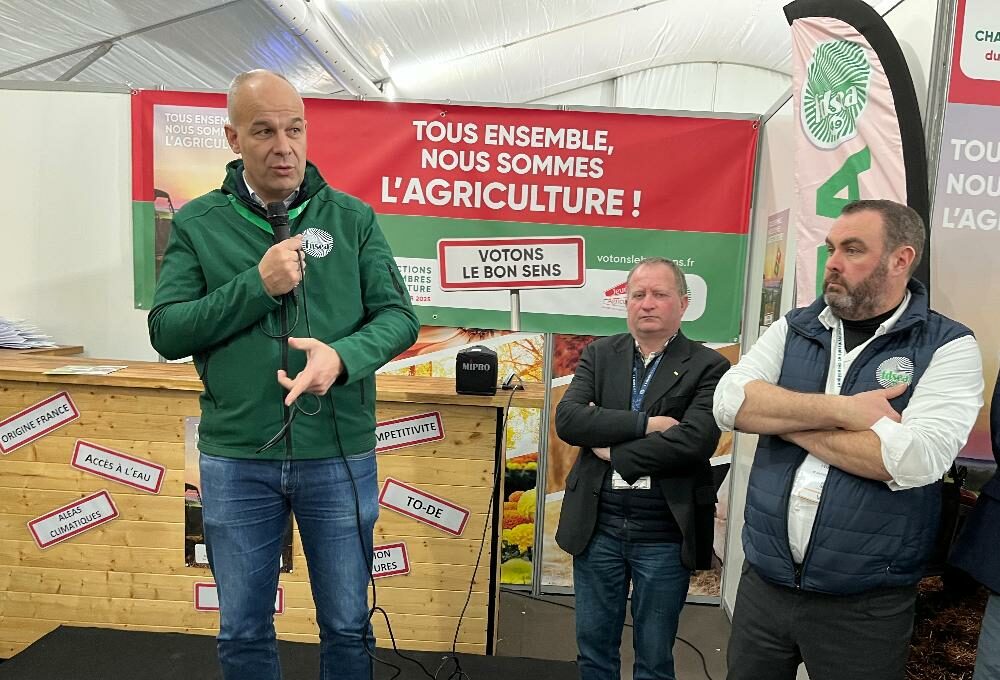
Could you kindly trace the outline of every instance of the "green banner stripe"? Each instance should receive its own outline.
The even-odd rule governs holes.
[[[134,308],[147,310],[151,308],[155,283],[154,239],[155,225],[155,208],[153,202],[141,201],[134,201],[132,205],[134,294]]]
[[[437,259],[437,241],[442,238],[480,238],[581,235],[586,241],[586,268],[629,271],[640,258],[656,255],[679,260],[682,266],[700,268],[697,259],[709,266],[722,260],[730,263],[735,248],[745,249],[746,235],[616,228],[610,227],[590,227],[476,220],[461,220],[445,218],[379,215],[379,222],[396,256]],[[688,259],[696,261],[685,265]]]
[[[383,215],[379,219],[395,257],[437,260],[437,241],[443,238],[480,238],[581,235],[586,241],[586,269],[622,272],[619,282],[624,283],[626,273],[642,258],[654,255],[675,259],[686,273],[701,276],[708,289],[707,307],[701,317],[684,324],[685,333],[697,340],[731,343],[739,337],[743,297],[747,237],[743,235],[518,223],[478,220],[460,220],[444,218]],[[521,331],[606,335],[626,330],[624,314],[619,318],[566,314],[573,309],[558,308],[551,313],[521,313]],[[422,324],[507,329],[511,327],[510,312],[454,307],[417,306],[418,315]],[[581,295],[596,295],[591,289]]]

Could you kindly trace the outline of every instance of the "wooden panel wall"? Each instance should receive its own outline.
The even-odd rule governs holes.
[[[12,656],[60,624],[216,634],[219,615],[196,611],[193,606],[194,583],[211,579],[210,571],[184,565],[184,418],[199,415],[197,393],[184,391],[0,381],[0,420],[65,388],[81,412],[81,419],[0,459],[0,659]],[[470,584],[487,516],[496,445],[496,409],[491,407],[378,402],[379,421],[430,411],[441,411],[445,440],[379,454],[379,481],[388,475],[472,510],[462,537],[455,537],[383,508],[376,529],[375,544],[405,541],[412,566],[410,575],[377,579],[378,604],[387,610],[400,649],[449,650]],[[108,489],[119,510],[120,518],[42,551],[32,540],[26,522],[99,489]],[[77,438],[165,465],[167,473],[160,495],[152,495],[73,468],[69,463]],[[297,531],[294,540],[294,573],[280,575],[285,592],[285,612],[275,618],[279,638],[298,641],[319,640],[303,552]],[[458,651],[485,653],[489,614],[491,549],[489,533],[458,640]],[[373,623],[379,646],[390,647],[384,622],[378,616]]]

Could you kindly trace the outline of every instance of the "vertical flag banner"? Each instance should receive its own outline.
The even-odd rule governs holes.
[[[437,242],[458,239],[584,239],[583,287],[544,290],[526,289],[519,294],[522,331],[608,334],[625,331],[623,284],[628,270],[643,257],[657,255],[676,259],[688,277],[693,299],[685,319],[685,333],[699,340],[728,342],[738,338],[758,124],[754,118],[697,117],[306,98],[310,157],[330,184],[373,205],[424,325],[505,329],[510,323],[510,296],[506,290],[442,289]],[[173,213],[191,199],[221,185],[224,163],[233,158],[224,137],[225,97],[221,94],[139,91],[133,101],[133,185],[137,308],[148,308]],[[483,252],[480,275],[499,270],[523,277],[546,263],[535,262],[536,250],[526,246]]]
[[[820,294],[826,257],[825,237],[844,205],[856,199],[891,199],[911,206],[927,221],[928,207],[926,154],[917,100],[909,70],[896,40],[882,18],[863,0],[798,0],[784,7],[793,40],[793,99],[797,122],[794,146],[797,203],[791,216],[797,235],[796,268],[796,305],[808,305]],[[927,257],[914,275],[927,283]]]
[[[1000,328],[996,320],[995,305],[989,303],[1000,289],[1000,270],[996,267],[997,248],[1000,243],[1000,143],[997,132],[997,122],[1000,118],[1000,5],[990,0],[959,0],[958,5],[945,116],[934,201],[934,218],[932,222],[931,293],[935,309],[973,328],[981,349],[986,381],[985,404],[962,456],[992,461],[988,416],[993,388],[1000,361]]]

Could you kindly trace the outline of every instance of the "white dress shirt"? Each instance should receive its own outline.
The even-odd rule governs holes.
[[[246,171],[244,170],[242,174],[243,181],[250,195],[250,198],[261,207],[266,208],[266,204],[251,186],[247,180]],[[287,209],[295,200],[301,188],[301,184],[282,201]]]
[[[880,440],[883,465],[893,478],[885,483],[894,491],[932,484],[942,478],[963,446],[982,406],[984,385],[980,352],[975,338],[969,334],[939,347],[916,386],[898,424],[885,416],[870,427]],[[713,413],[722,431],[733,431],[736,416],[745,398],[744,386],[755,379],[775,384],[780,376],[788,324],[783,316],[768,328],[751,349],[721,380],[714,395]],[[788,514],[789,543],[795,563],[804,559],[829,466],[810,453],[797,470],[791,492]],[[887,333],[904,313],[911,299],[909,292],[893,315],[879,326],[872,338],[844,354],[840,375],[846,375],[852,363],[873,339]],[[825,394],[840,394],[836,367],[837,352],[832,350]],[[818,318],[832,332],[844,333],[840,319],[827,306]]]

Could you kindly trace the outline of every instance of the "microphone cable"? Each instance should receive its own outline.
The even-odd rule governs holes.
[[[398,648],[388,614],[378,603],[377,588],[373,572],[369,568],[369,581],[372,591],[372,605],[362,629],[362,638],[366,653],[373,662],[381,664],[394,670],[389,680],[396,680],[403,671],[399,666],[378,657],[368,636],[368,627],[376,614],[381,614],[386,624],[393,651],[396,655],[416,665],[429,680],[439,680],[441,671],[450,660],[456,667],[447,678],[451,680],[469,680],[469,676],[462,668],[457,653],[457,641],[465,614],[469,606],[491,519],[498,500],[502,470],[501,458],[497,455],[494,466],[494,478],[478,552],[464,604],[457,623],[450,655],[444,656],[441,663],[433,674],[416,658],[406,655]],[[352,485],[357,533],[362,559],[366,564],[372,555],[365,544],[365,533],[362,526],[359,494],[354,476],[345,453],[340,435],[331,385],[325,396],[331,408],[330,424],[340,453]],[[312,337],[307,301],[308,297],[303,265],[299,261],[302,291],[301,300],[302,312],[308,337]],[[497,437],[504,437],[510,409],[517,390],[512,389],[504,410],[501,427],[497,433]],[[322,401],[317,396],[317,409],[313,412],[301,411],[308,416],[317,415],[321,409]],[[285,427],[290,427],[293,414]],[[280,437],[276,435],[276,441],[280,441]]]
[[[262,333],[268,337],[278,340],[280,345],[281,367],[287,374],[288,368],[288,347],[287,340],[298,326],[300,315],[299,300],[293,291],[281,295],[281,305],[279,309],[281,322],[281,331],[276,334],[272,334],[265,325],[266,316],[260,319],[256,324]],[[311,394],[316,400],[316,409],[311,412],[304,410],[297,400],[290,407],[286,407],[282,398],[283,419],[281,428],[264,444],[254,452],[260,454],[270,449],[283,439],[290,436],[290,428],[298,413],[310,416],[318,414],[321,407],[319,398]],[[288,328],[288,311],[289,301],[294,305],[295,313],[294,323]],[[300,273],[300,282],[304,283],[304,268],[303,264],[304,256],[300,250],[300,255],[298,259],[298,265]]]
[[[469,680],[470,676],[462,669],[461,662],[457,655],[457,641],[464,616],[472,597],[476,576],[481,560],[486,538],[495,508],[499,502],[500,476],[503,472],[501,464],[502,460],[500,456],[495,456],[493,485],[487,509],[480,545],[465,601],[456,626],[450,655],[445,656],[434,675],[432,680],[440,680],[440,674],[450,660],[454,665],[454,670],[446,676],[447,680]],[[517,390],[512,389],[504,410],[501,427],[497,434],[498,437],[505,437],[507,421],[512,402]],[[498,526],[495,521],[494,526],[497,531],[501,531],[502,523]]]
[[[381,614],[386,624],[393,650],[400,657],[417,665],[430,680],[436,679],[420,661],[403,653],[398,648],[387,612],[382,607],[378,606],[376,585],[374,575],[369,567],[369,581],[372,591],[372,604],[362,628],[361,635],[366,653],[372,662],[381,664],[394,670],[389,680],[395,680],[402,672],[402,668],[377,656],[374,645],[369,645],[368,627],[376,613]],[[361,512],[358,488],[341,440],[336,414],[336,408],[332,393],[333,384],[325,395],[331,411],[330,423],[341,457],[344,462],[352,486],[357,533],[362,559],[367,565],[374,553],[368,549],[365,543],[365,533],[361,523]],[[304,269],[300,260],[300,267],[302,292],[301,301],[307,336],[312,337],[308,310],[306,282],[304,276]],[[322,406],[322,401],[316,396],[318,405],[315,412],[311,413],[303,411],[305,415],[312,416],[318,414]],[[373,671],[370,677],[374,678]]]

